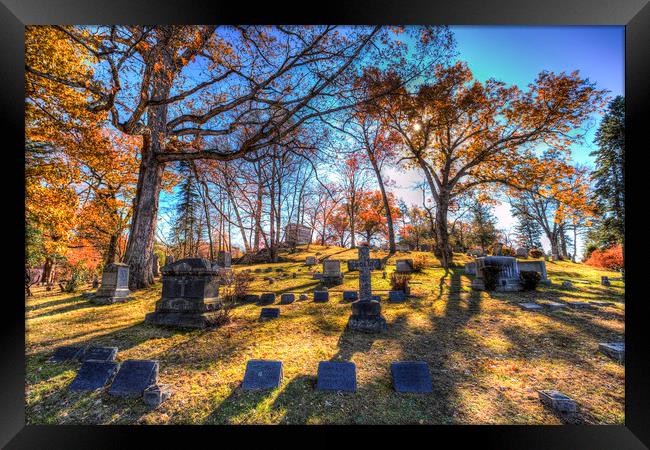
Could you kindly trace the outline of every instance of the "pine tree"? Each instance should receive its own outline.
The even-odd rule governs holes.
[[[520,205],[520,208],[513,208],[510,213],[518,220],[514,228],[516,237],[518,241],[519,245],[529,249],[534,248],[541,248],[541,237],[543,231],[539,223],[526,213],[525,205]]]
[[[175,216],[170,238],[181,251],[183,257],[194,257],[198,256],[199,245],[205,232],[202,217],[202,206],[197,184],[194,174],[186,163],[179,163],[179,173],[181,177],[181,181],[178,186],[178,192],[176,195]]]
[[[471,208],[471,231],[469,239],[473,244],[479,246],[485,252],[487,248],[496,240],[497,236],[496,223],[496,219],[492,212],[492,207],[488,204],[476,201]]]

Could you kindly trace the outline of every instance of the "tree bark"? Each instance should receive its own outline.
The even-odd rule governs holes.
[[[369,158],[378,182],[384,206],[385,214],[387,221],[387,225],[389,241],[389,253],[392,254],[396,253],[396,249],[394,227],[390,206],[387,194],[379,168],[375,159],[370,150],[368,150]]]

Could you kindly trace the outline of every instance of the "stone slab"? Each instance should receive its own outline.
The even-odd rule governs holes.
[[[260,295],[254,294],[247,294],[249,295],[245,295],[243,299],[243,302],[248,303],[256,303],[260,301]]]
[[[538,304],[534,303],[519,303],[518,306],[519,306],[523,309],[528,311],[532,311],[541,310],[542,308],[543,307]]]
[[[541,402],[556,411],[565,414],[575,413],[577,410],[576,402],[561,392],[554,390],[540,390],[538,393]]]
[[[388,301],[394,303],[400,303],[406,301],[407,297],[405,293],[403,291],[395,290],[390,290],[389,293],[388,297]]]
[[[329,292],[327,291],[314,291],[313,296],[314,300],[312,301],[317,302],[328,302],[329,300]]]
[[[568,301],[570,302],[566,302],[569,307],[573,309],[589,309],[593,308],[593,306],[586,302],[572,301]]]
[[[625,343],[618,342],[616,343],[599,343],[598,347],[600,351],[611,358],[616,360],[619,362],[625,362]]]
[[[260,312],[260,320],[266,320],[278,318],[280,315],[280,309],[278,308],[262,308]]]
[[[109,395],[124,397],[141,397],[145,389],[152,385],[156,384],[158,375],[159,365],[158,361],[152,360],[127,360],[122,363],[114,381],[108,391]]]
[[[243,390],[274,389],[280,386],[282,378],[282,362],[278,361],[264,360],[249,360],[247,363],[244,379],[241,386]]]
[[[396,362],[391,364],[391,372],[393,380],[393,384],[395,391],[402,393],[428,393],[432,392],[432,382],[427,363],[420,361],[404,361],[402,362]]]
[[[49,359],[49,361],[54,362],[61,362],[71,360],[78,360],[83,353],[85,347],[77,346],[63,346],[56,349],[54,353]]]
[[[116,357],[118,351],[118,347],[103,347],[91,346],[86,349],[83,353],[80,358],[81,361],[95,360],[96,361],[114,361]]]
[[[281,295],[281,298],[279,303],[283,305],[293,303],[295,300],[295,295],[291,293],[286,293]]]
[[[345,290],[347,291],[343,291],[343,300],[346,301],[354,301],[358,300],[358,291],[350,290]]]
[[[143,399],[144,403],[151,407],[156,407],[168,399],[172,395],[172,390],[170,386],[166,385],[157,384],[146,388],[143,394]]]
[[[276,294],[274,293],[265,293],[260,296],[259,304],[265,304],[263,305],[271,304],[275,303],[276,298]]]
[[[322,391],[329,391],[352,392],[356,392],[356,367],[354,363],[347,362],[321,361],[318,366],[317,379],[317,390]]]
[[[547,301],[548,302],[539,303],[546,309],[548,309],[552,311],[564,308],[566,308],[566,304],[557,302]]]
[[[112,381],[119,368],[119,363],[110,361],[104,361],[90,360],[84,362],[69,387],[70,391],[91,391],[101,389]]]

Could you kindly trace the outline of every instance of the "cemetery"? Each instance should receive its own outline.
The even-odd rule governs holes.
[[[234,274],[246,271],[254,278],[245,295],[228,308],[233,319],[222,326],[207,326],[204,319],[222,308],[227,282],[217,274],[219,266],[200,259],[180,260],[160,268],[162,277],[150,288],[133,293],[129,301],[98,305],[82,293],[28,298],[27,307],[27,407],[30,423],[86,424],[249,424],[458,423],[622,423],[624,416],[624,284],[616,273],[566,261],[526,260],[527,264],[542,264],[549,282],[532,291],[475,289],[477,277],[464,269],[474,259],[458,253],[448,275],[432,256],[423,272],[410,273],[409,294],[391,287],[391,273],[411,266],[403,261],[416,257],[417,251],[389,256],[383,251],[302,245],[282,263],[230,266]],[[311,277],[306,262],[311,258],[325,258],[342,284],[332,285]],[[287,273],[271,286],[264,280],[267,271]],[[563,280],[574,280],[571,291],[562,286]],[[148,319],[153,315],[171,315],[174,319]],[[610,278],[609,287],[600,283],[603,276]],[[386,261],[384,269],[374,261]]]

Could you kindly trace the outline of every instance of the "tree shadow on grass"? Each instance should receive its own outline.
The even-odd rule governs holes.
[[[267,389],[262,390],[246,391],[242,390],[241,387],[236,387],[204,420],[203,424],[232,424],[233,419],[240,417],[246,417],[252,411],[266,398],[272,394],[273,390]]]
[[[40,313],[32,314],[29,315],[28,319],[32,319],[52,316],[69,312],[81,309],[97,307],[99,306],[94,304],[83,298],[81,294],[80,295],[50,302],[48,306],[36,305],[30,309],[30,307],[26,308],[26,312],[35,311],[51,306],[58,305],[66,305],[62,307]]]

